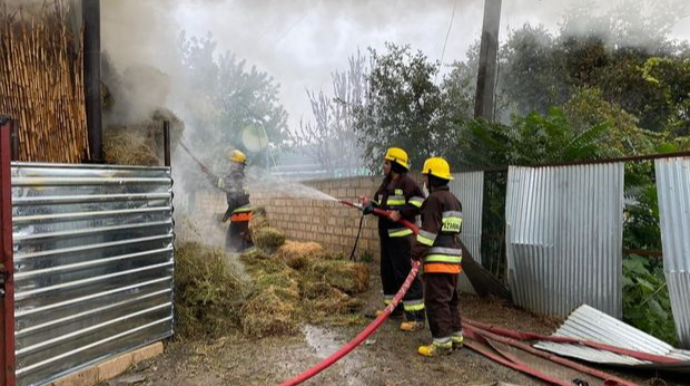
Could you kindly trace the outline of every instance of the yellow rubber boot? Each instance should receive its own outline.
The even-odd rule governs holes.
[[[440,343],[435,341],[435,342],[429,345],[423,346],[418,347],[418,354],[427,357],[431,357],[446,356],[452,354],[453,348],[452,341],[449,340],[448,342]]]
[[[412,321],[406,321],[402,322],[400,326],[400,330],[407,332],[412,332],[422,330],[425,328],[425,323],[422,319],[422,321],[410,320]]]
[[[464,338],[462,334],[457,334],[457,333],[452,335],[452,347],[457,350],[462,349],[464,346]]]

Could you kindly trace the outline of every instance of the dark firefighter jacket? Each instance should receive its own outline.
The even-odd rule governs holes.
[[[245,181],[244,166],[236,165],[232,165],[231,171],[224,177],[219,177],[213,176],[212,181],[216,187],[226,193],[226,199],[228,206],[227,210],[223,218],[224,222],[232,217],[234,221],[240,217],[248,217],[242,214],[251,212],[251,209],[248,191],[245,186]]]
[[[448,186],[433,188],[429,196],[424,202],[421,209],[422,225],[412,252],[413,259],[424,259],[424,273],[444,273],[457,274],[461,272],[462,252],[462,246],[459,240],[463,220],[461,203],[450,191]]]
[[[415,222],[415,216],[418,214],[424,200],[424,194],[420,188],[414,180],[406,174],[402,174],[398,179],[394,180],[384,179],[383,183],[376,192],[372,201],[374,206],[384,210],[399,211],[402,218],[413,223]],[[386,218],[379,217],[379,232],[382,237],[405,237],[411,235],[412,231]]]

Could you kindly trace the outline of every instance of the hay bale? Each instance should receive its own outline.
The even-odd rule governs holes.
[[[331,288],[328,292],[319,297],[314,299],[314,307],[318,310],[322,310],[330,314],[335,313],[351,313],[356,312],[362,309],[365,303],[363,300],[352,297],[345,293],[335,288]]]
[[[300,297],[299,285],[296,279],[298,277],[291,272],[291,270],[283,270],[281,271],[268,273],[265,272],[261,272],[256,275],[255,287],[255,291],[260,292],[271,290],[275,290],[278,295],[285,301],[298,301]]]
[[[258,292],[248,300],[242,308],[241,313],[240,320],[243,331],[246,335],[257,338],[262,338],[267,336],[284,335],[295,333],[297,329],[295,302],[285,301],[285,292],[281,292],[279,288],[273,287],[269,287],[268,289]]]
[[[307,266],[310,259],[318,259],[324,256],[323,248],[320,244],[313,242],[303,242],[287,241],[277,250],[276,255],[285,262],[290,267],[298,270]]]
[[[274,251],[285,243],[285,235],[283,231],[277,228],[269,227],[268,226],[256,230],[252,237],[254,242],[257,247],[263,250],[268,251]]]
[[[255,276],[256,280],[253,294],[242,308],[240,314],[241,325],[244,333],[250,336],[260,338],[268,336],[290,334],[296,332],[299,322],[300,298],[298,282],[288,267],[283,264],[284,270],[269,273],[262,271],[256,271]]]
[[[252,218],[249,223],[249,230],[253,239],[255,236],[257,231],[266,227],[270,225],[268,221],[266,212],[265,207],[261,206],[256,206],[258,207],[253,208]]]
[[[339,260],[312,260],[306,268],[306,275],[314,281],[321,281],[348,294],[355,294],[367,291],[369,286],[369,271],[367,266],[363,264]]]
[[[160,161],[152,149],[147,145],[144,137],[135,131],[128,130],[124,128],[110,128],[104,132],[104,149],[105,159],[108,164],[125,165],[131,165],[154,166],[160,165]]]
[[[176,251],[175,288],[175,304],[177,319],[177,329],[180,336],[185,337],[192,337],[208,335],[216,335],[225,331],[236,324],[238,310],[248,295],[248,285],[237,278],[229,269],[224,251],[193,242],[177,244]]]
[[[308,300],[312,300],[321,299],[325,297],[332,293],[333,288],[329,284],[324,281],[319,281],[301,280],[299,284],[299,289],[301,297]]]

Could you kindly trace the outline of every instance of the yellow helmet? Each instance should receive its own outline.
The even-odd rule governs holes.
[[[388,149],[385,155],[385,159],[392,162],[395,162],[403,167],[409,171],[408,160],[408,155],[403,149],[394,147]]]
[[[430,174],[436,177],[446,180],[453,180],[449,164],[446,160],[440,157],[433,157],[426,160],[423,167],[422,174]]]
[[[246,155],[242,152],[238,150],[231,150],[227,152],[226,156],[229,161],[237,163],[245,164],[246,162]]]

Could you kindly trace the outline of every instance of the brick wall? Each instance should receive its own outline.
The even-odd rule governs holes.
[[[321,243],[328,251],[349,255],[355,240],[360,219],[361,212],[338,203],[291,197],[300,193],[287,194],[261,188],[251,191],[251,201],[254,206],[265,206],[269,220],[272,225],[284,230],[289,240],[314,241]],[[357,177],[351,178],[311,181],[304,184],[329,195],[346,200],[357,201],[358,197],[364,195],[371,197],[381,182],[381,177]],[[210,218],[224,212],[226,208],[225,198],[222,193],[210,192],[196,193],[195,208],[196,214]],[[367,252],[374,256],[379,257],[379,242],[377,230],[377,218],[367,215],[358,245],[358,255]]]

